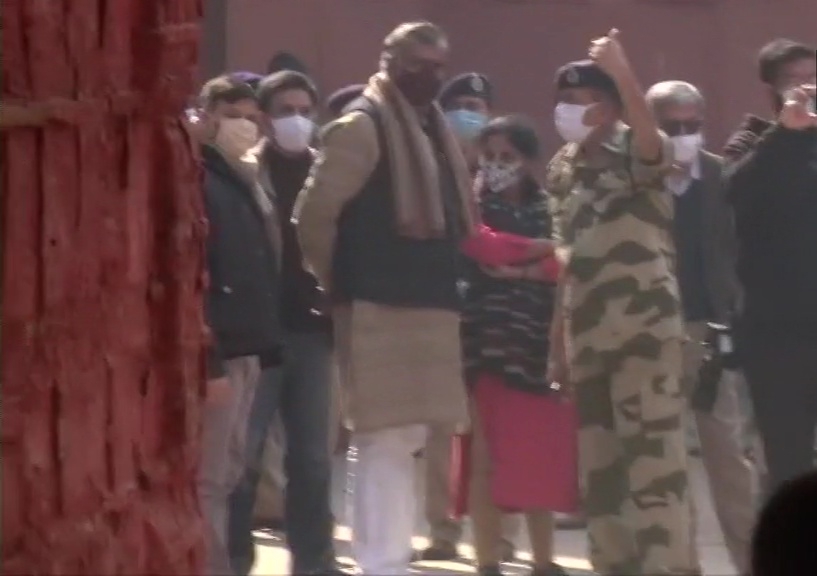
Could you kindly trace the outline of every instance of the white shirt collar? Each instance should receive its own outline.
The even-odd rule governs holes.
[[[688,190],[691,183],[696,180],[700,180],[701,176],[701,171],[700,154],[698,154],[693,161],[687,174],[681,175],[671,175],[666,178],[666,185],[674,194],[679,196],[684,194]]]

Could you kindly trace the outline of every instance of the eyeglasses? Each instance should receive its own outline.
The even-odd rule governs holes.
[[[700,132],[703,124],[701,120],[668,120],[661,123],[661,128],[669,137],[676,136],[694,134]]]

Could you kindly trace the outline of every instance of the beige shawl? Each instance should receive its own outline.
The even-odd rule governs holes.
[[[446,226],[438,161],[432,141],[425,134],[416,111],[405,99],[384,73],[376,73],[370,80],[363,94],[378,110],[378,115],[382,125],[390,166],[395,208],[399,235],[419,239],[439,238],[446,234]],[[436,103],[431,106],[431,120],[444,156],[448,161],[460,201],[462,218],[465,226],[464,234],[469,235],[475,230],[477,220],[471,187],[471,180],[468,168],[460,147],[449,127],[441,110]]]

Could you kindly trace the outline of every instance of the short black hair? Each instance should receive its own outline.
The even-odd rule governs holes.
[[[308,70],[305,64],[297,57],[291,53],[286,51],[279,51],[271,58],[267,66],[267,73],[272,74],[283,71],[294,71],[306,75],[308,74]]]
[[[752,575],[757,576],[789,576],[811,574],[817,574],[817,555],[814,544],[814,535],[817,531],[817,470],[785,483],[773,494],[759,515],[752,541]]]
[[[814,47],[788,39],[777,39],[763,46],[758,55],[758,71],[760,80],[765,84],[772,85],[777,81],[782,67],[801,59],[817,59],[817,51]]]
[[[259,105],[263,111],[267,111],[275,95],[286,90],[302,90],[308,93],[314,106],[318,104],[318,94],[317,89],[314,83],[309,77],[302,73],[290,70],[285,70],[271,74],[260,81],[257,90]]]
[[[532,121],[522,115],[510,115],[495,118],[489,121],[479,134],[478,145],[484,145],[490,137],[497,135],[505,136],[516,151],[529,160],[534,160],[540,157],[540,141]]]
[[[220,102],[224,102],[232,104],[244,100],[251,100],[256,101],[256,95],[252,86],[247,82],[228,74],[216,77],[208,81],[203,87],[199,95],[199,103],[202,108],[206,110],[210,110]]]

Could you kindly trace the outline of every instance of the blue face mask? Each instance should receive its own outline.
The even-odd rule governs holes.
[[[460,137],[467,140],[471,140],[475,139],[484,126],[488,123],[487,115],[481,113],[463,109],[447,111],[445,115],[453,131]]]

